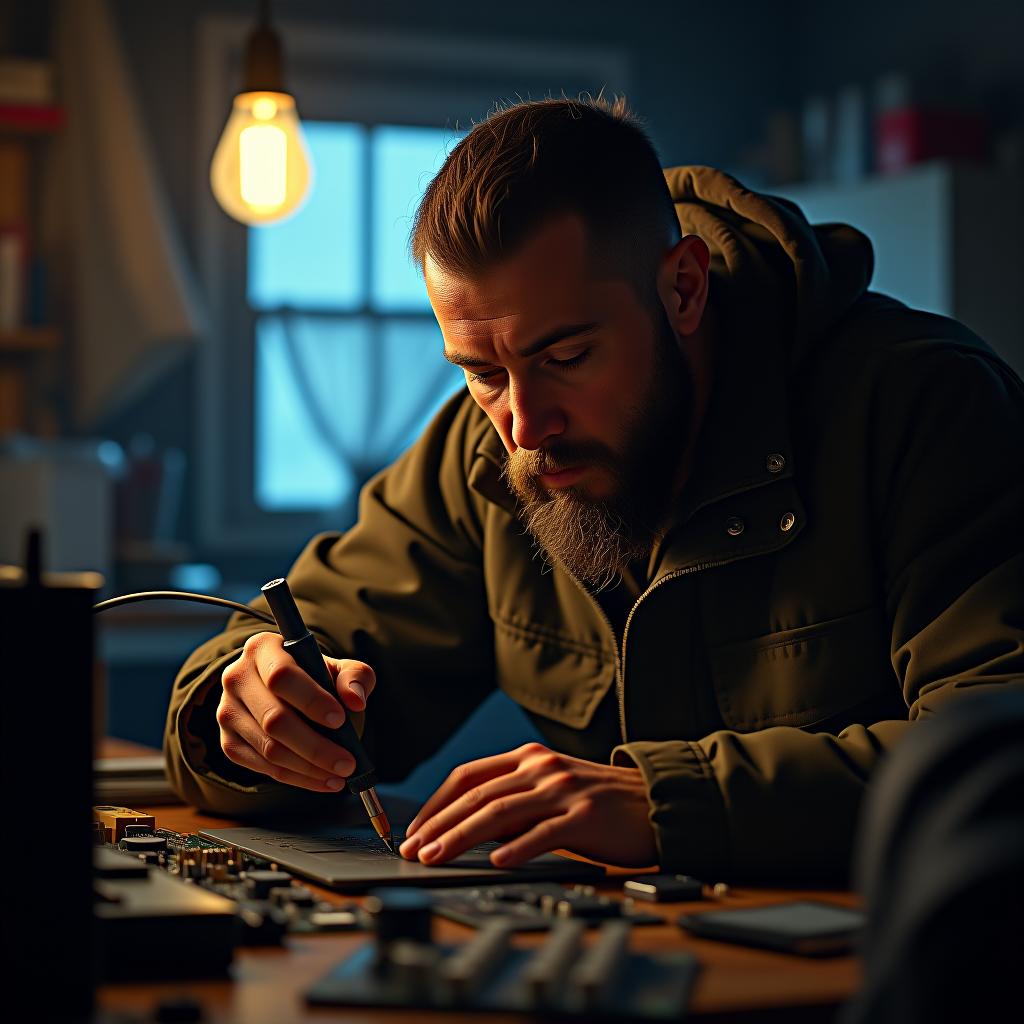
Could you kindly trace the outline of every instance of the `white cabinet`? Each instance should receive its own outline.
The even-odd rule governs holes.
[[[1024,181],[1008,172],[967,164],[933,163],[915,167],[900,175],[867,179],[854,185],[806,185],[778,187],[770,191],[797,202],[812,223],[843,221],[869,235],[875,249],[875,269],[870,288],[890,295],[914,307],[956,317],[984,339],[1024,377]]]

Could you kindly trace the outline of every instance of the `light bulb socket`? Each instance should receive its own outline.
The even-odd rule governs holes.
[[[241,92],[287,92],[284,84],[283,63],[283,51],[280,37],[270,26],[268,21],[261,21],[249,35],[246,44],[243,80]]]

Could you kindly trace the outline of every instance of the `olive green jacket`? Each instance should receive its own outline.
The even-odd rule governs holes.
[[[383,776],[398,779],[434,752],[496,685],[522,706],[554,747],[594,760],[637,765],[646,781],[662,867],[708,877],[841,878],[846,874],[858,804],[877,761],[915,721],[971,690],[1024,683],[1024,384],[966,327],[866,291],[873,257],[865,236],[842,224],[810,228],[795,206],[749,192],[721,172],[687,166],[666,172],[684,232],[700,234],[712,247],[712,300],[721,324],[711,404],[699,438],[697,463],[638,595],[595,597],[558,566],[548,571],[536,555],[499,473],[503,448],[490,423],[466,393],[452,398],[413,447],[365,487],[354,528],[313,538],[288,575],[302,613],[329,655],[364,660],[378,673],[363,734]],[[337,801],[279,785],[229,763],[219,750],[215,717],[222,670],[263,623],[236,614],[226,630],[193,653],[175,681],[164,744],[172,781],[186,801],[228,815],[248,815]]]

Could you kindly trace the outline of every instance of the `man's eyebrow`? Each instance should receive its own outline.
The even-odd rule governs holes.
[[[594,329],[599,325],[595,322],[565,325],[557,328],[516,354],[521,358],[528,358],[561,341],[574,336]],[[478,358],[445,348],[444,357],[450,362],[456,365],[468,368],[482,367],[493,365],[491,361]]]

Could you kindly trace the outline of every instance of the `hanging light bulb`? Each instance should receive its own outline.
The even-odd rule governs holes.
[[[312,175],[309,157],[293,97],[284,90],[281,41],[269,24],[269,2],[261,2],[261,20],[247,40],[243,89],[233,100],[233,108],[214,153],[210,171],[211,188],[217,201],[229,216],[247,225],[269,224],[286,218],[297,210],[308,196]]]

